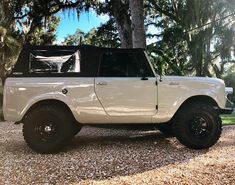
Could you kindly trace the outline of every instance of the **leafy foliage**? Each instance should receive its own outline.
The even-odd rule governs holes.
[[[52,44],[56,38],[55,34],[60,20],[61,19],[49,14],[49,13],[44,12],[48,10],[45,7],[47,1],[35,1],[33,2],[25,0],[15,1],[17,0],[0,0],[0,39],[0,61],[1,59],[0,68],[0,76],[4,82],[5,75],[12,67],[16,60],[22,45],[26,43],[31,44],[38,44],[36,45],[45,44]]]
[[[55,16],[50,16],[46,21],[44,26],[43,27],[39,27],[35,29],[34,33],[32,34],[31,39],[29,42],[30,44],[35,45],[49,45],[56,41],[56,36],[57,28],[59,24],[61,19]]]
[[[89,33],[84,33],[82,30],[78,29],[77,30],[74,35],[68,35],[65,39],[65,41],[61,44],[66,45],[72,45],[87,44],[96,46],[109,47],[115,48],[120,46],[120,42],[117,31],[115,31],[115,24],[113,20],[111,18],[107,23],[102,25],[96,29],[93,29],[88,32]]]
[[[146,33],[147,38],[152,42],[147,47],[153,63],[157,71],[162,74],[207,76],[226,77],[225,73],[232,74],[229,70],[234,68],[235,40],[235,0],[168,0],[144,0],[144,17]],[[105,14],[109,16],[110,20],[96,29],[93,29],[86,33],[78,29],[75,34],[67,36],[63,44],[67,45],[90,44],[98,46],[113,47],[133,47],[132,31],[134,28],[130,6],[133,0],[109,0],[103,1],[97,0],[93,1],[87,0],[37,0],[33,1],[23,0],[0,0],[0,27],[1,25],[0,35],[4,35],[4,45],[1,41],[1,50],[4,55],[6,63],[10,61],[5,56],[17,56],[17,49],[24,43],[39,44],[52,44],[55,40],[55,35],[59,20],[54,14],[60,11],[77,11],[78,17],[82,11],[94,10],[99,14]],[[12,53],[11,51],[16,51],[16,53]]]
[[[156,1],[154,0],[150,0],[146,6],[147,25],[151,25],[155,27],[158,33],[149,34],[150,37],[157,37],[158,40],[155,44],[155,50],[159,50],[155,55],[155,60],[160,61],[161,64],[165,66],[164,71],[168,74],[194,74],[198,76],[213,76],[222,77],[226,63],[231,63],[231,59],[233,54],[235,32],[234,27],[235,13],[234,2],[230,1],[224,1],[220,0],[216,1],[210,0],[169,0],[165,1],[161,0]],[[221,58],[221,62],[217,61]]]
[[[0,77],[2,80],[2,82],[4,82],[4,78],[7,73],[11,68],[15,61],[16,57],[18,54],[20,49],[20,45],[18,41],[7,31],[7,29],[1,26],[0,27],[0,40],[1,38],[0,45]]]
[[[21,47],[19,40],[20,40],[19,36],[18,36],[16,31],[14,29],[15,24],[14,23],[13,18],[12,18],[14,13],[13,9],[14,5],[13,1],[8,1],[10,0],[5,1],[1,0],[0,3],[0,14],[0,77],[1,79],[4,84],[4,80],[7,73],[11,68],[15,61]]]

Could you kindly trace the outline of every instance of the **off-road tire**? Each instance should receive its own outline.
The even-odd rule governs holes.
[[[222,123],[218,113],[211,105],[198,102],[200,103],[191,103],[186,105],[176,113],[176,115],[174,118],[173,130],[176,137],[182,144],[192,149],[204,149],[208,148],[212,146],[217,142],[220,137],[222,129]]]
[[[75,136],[81,131],[82,127],[76,122],[74,122],[73,127],[73,135]]]
[[[37,152],[45,154],[54,153],[59,151],[68,144],[73,136],[73,119],[69,112],[60,107],[52,106],[41,106],[34,109],[29,112],[26,117],[24,121],[23,130],[23,135],[26,142],[30,148]]]

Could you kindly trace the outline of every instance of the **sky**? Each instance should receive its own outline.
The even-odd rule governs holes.
[[[57,17],[61,17],[61,21],[58,27],[57,32],[57,39],[55,43],[53,44],[61,44],[64,40],[65,37],[70,34],[70,35],[75,33],[78,28],[82,30],[82,31],[86,33],[90,31],[93,28],[99,27],[102,24],[108,21],[109,17],[108,15],[97,15],[95,11],[93,10],[89,10],[89,12],[82,12],[78,20],[77,13],[75,10],[73,11],[71,10],[70,12],[66,11],[57,13]],[[159,29],[158,31],[154,26],[149,26],[147,32],[148,33],[159,33]],[[152,39],[147,39],[147,44],[150,44],[155,42],[159,39],[155,38],[150,38]]]
[[[100,26],[101,24],[106,22],[108,20],[108,16],[100,16],[95,13],[95,11],[92,11],[92,10],[88,12],[82,12],[78,20],[77,16],[77,12],[76,11],[72,11],[68,12],[69,11],[64,12],[60,12],[56,15],[58,16],[62,19],[59,25],[57,33],[57,42],[60,43],[61,43],[68,34],[74,34],[78,28],[85,32],[87,32],[93,28],[96,27]]]

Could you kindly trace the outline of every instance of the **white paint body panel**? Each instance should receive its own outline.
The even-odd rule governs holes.
[[[198,96],[206,96],[212,98],[218,105],[220,109],[225,108],[226,101],[225,86],[223,80],[204,77],[182,77],[170,76],[166,76],[162,78],[162,82],[159,82],[158,89],[158,114],[153,117],[153,122],[166,122],[170,120],[179,108],[185,101],[191,97]]]
[[[156,78],[148,78],[148,80],[143,80],[139,77],[127,78],[113,78],[99,77],[95,79],[95,88],[96,94],[102,105],[107,115],[111,117],[111,122],[116,122],[139,123],[151,123],[152,116],[156,115],[157,111],[156,107],[157,103],[157,87],[155,84]]]
[[[6,80],[6,84],[4,88],[4,116],[6,120],[15,121],[21,120],[29,108],[36,103],[42,100],[53,99],[61,101],[68,105],[77,121],[81,123],[94,122],[99,122],[99,118],[104,119],[106,116],[106,114],[99,102],[94,91],[94,78],[74,78],[68,77],[70,78],[9,78]],[[69,92],[65,95],[61,92],[65,87]]]
[[[203,95],[208,96],[215,100],[220,108],[224,108],[226,100],[225,90],[225,86],[222,80],[208,78],[170,77],[163,77],[162,82],[158,82],[158,86],[155,85],[155,78],[149,78],[149,80],[141,81],[140,78],[99,78],[77,77],[50,77],[46,78],[40,77],[27,77],[25,78],[7,78],[4,89],[4,99],[3,106],[4,118],[8,121],[16,122],[21,120],[30,107],[41,100],[54,99],[64,102],[71,110],[76,120],[82,124],[105,123],[160,123],[169,121],[184,101],[193,96]],[[106,82],[108,85],[100,85],[98,88],[96,82]],[[69,91],[66,95],[61,92],[65,88]],[[158,111],[155,109],[158,104]]]

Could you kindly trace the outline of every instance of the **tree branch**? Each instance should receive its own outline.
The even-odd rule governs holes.
[[[14,16],[13,19],[22,19],[29,15],[29,12],[25,14],[20,16]]]
[[[174,21],[179,22],[178,18],[173,14],[172,13],[171,14],[169,10],[165,10],[160,7],[155,0],[153,1],[151,1],[156,10],[162,13],[167,16],[173,20],[176,20]]]

